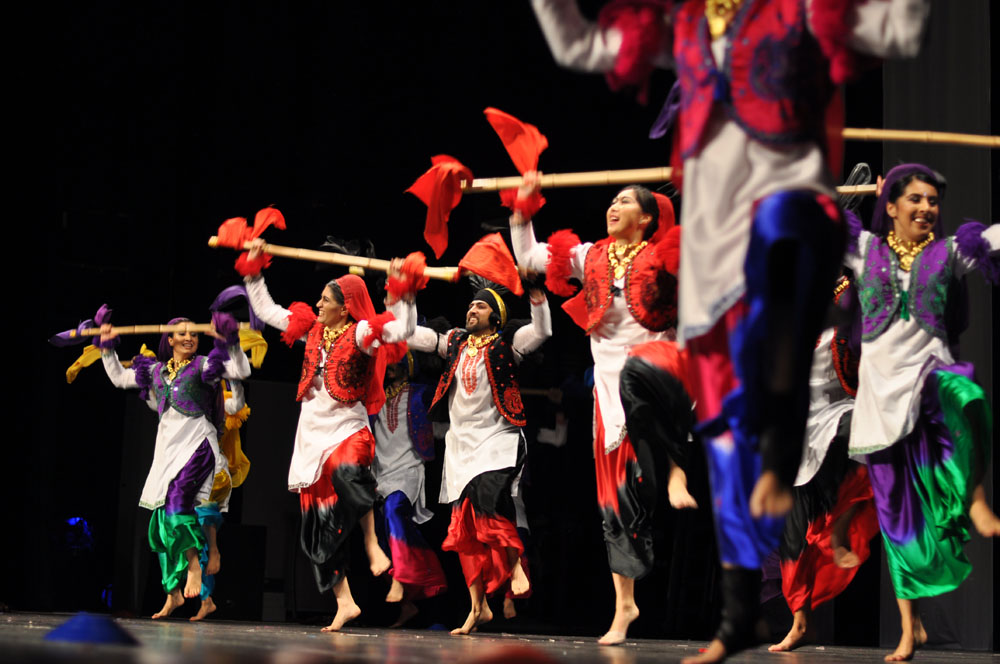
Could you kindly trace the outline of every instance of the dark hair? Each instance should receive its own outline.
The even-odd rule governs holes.
[[[628,190],[632,190],[640,207],[643,212],[652,216],[650,223],[645,226],[642,239],[647,240],[658,230],[660,210],[658,202],[656,198],[650,190],[642,185],[633,184],[626,186],[619,190],[619,194],[624,191]]]
[[[894,203],[904,194],[905,190],[914,179],[930,185],[936,188],[938,193],[938,199],[943,201],[945,196],[945,191],[947,184],[943,176],[937,173],[933,175],[917,171],[910,173],[896,180],[889,189],[888,201]]]
[[[332,280],[327,283],[325,287],[330,289],[336,302],[343,307],[345,301],[342,289],[338,282],[336,280]]]
[[[165,362],[173,357],[173,350],[169,343],[168,339],[172,337],[174,333],[162,333],[158,348],[157,359],[162,362]],[[176,317],[168,321],[167,325],[173,325],[185,322],[193,322],[188,317]]]

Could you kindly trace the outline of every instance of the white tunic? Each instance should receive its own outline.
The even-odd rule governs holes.
[[[511,467],[516,464],[518,447],[521,436],[520,429],[505,419],[495,405],[486,366],[486,354],[485,349],[472,358],[464,351],[460,356],[448,397],[450,427],[445,437],[446,446],[441,493],[441,502],[452,502],[458,500],[467,484],[475,477],[485,472]],[[531,306],[532,324],[521,327],[513,334],[512,347],[515,362],[519,364],[523,357],[538,348],[551,334],[551,321],[547,302]],[[407,341],[412,349],[427,352],[437,351],[441,357],[447,357],[447,335],[439,335],[429,328],[417,326],[415,334]]]
[[[881,335],[871,341],[863,342],[859,370],[859,383],[852,423],[849,453],[853,455],[872,453],[890,446],[910,433],[919,415],[922,387],[927,376],[937,368],[955,363],[947,342],[926,332],[918,323],[914,315],[904,321],[897,315]],[[866,254],[872,234],[862,230],[856,251],[845,254],[844,264],[853,270],[858,277],[863,274]],[[957,279],[977,266],[976,262],[956,251],[954,274]],[[994,224],[982,234],[995,253],[1000,247],[1000,226]],[[910,283],[910,272],[899,269],[898,274],[901,291],[907,291]]]
[[[326,390],[323,380],[327,355],[325,350],[320,348],[320,365],[302,401],[287,482],[288,490],[296,492],[315,483],[319,479],[324,462],[343,440],[369,426],[367,410],[361,401],[343,402],[333,399]],[[257,316],[266,323],[280,330],[287,330],[290,311],[274,303],[266,288],[263,277],[246,277],[245,281],[251,305]],[[389,309],[397,318],[383,326],[383,339],[389,343],[403,341],[411,331],[416,318],[413,304],[400,300]],[[377,340],[366,350],[361,342],[370,330],[367,321],[361,321],[356,325],[355,344],[370,356],[380,344]]]
[[[208,440],[215,458],[215,470],[200,489],[196,498],[198,502],[207,501],[214,481],[214,474],[227,467],[224,455],[220,454],[216,428],[205,416],[191,417],[184,415],[172,407],[168,407],[160,418],[156,438],[152,463],[141,494],[139,505],[152,511],[164,504],[169,485],[204,441]],[[103,364],[112,384],[123,389],[134,389],[139,387],[134,368],[123,368],[115,352],[102,353]],[[224,364],[223,377],[229,379],[242,379],[250,374],[249,362],[237,344],[228,349],[229,357]],[[159,410],[154,392],[150,388],[146,404],[154,411]],[[208,358],[199,356],[202,365],[198,370],[203,370]]]
[[[724,312],[742,296],[745,290],[743,270],[751,223],[751,210],[755,201],[778,191],[803,189],[832,194],[832,184],[818,146],[808,143],[786,146],[767,145],[752,138],[716,104],[704,136],[702,150],[684,161],[682,224],[684,228],[679,278],[679,343],[708,332]],[[532,5],[555,60],[563,66],[590,72],[607,72],[613,67],[623,40],[616,28],[605,30],[581,17],[574,0],[532,0]],[[864,53],[881,57],[916,54],[928,5],[927,0],[895,0],[857,4],[848,41],[852,48]],[[722,62],[728,39],[724,35],[711,43],[716,62]],[[653,64],[669,66],[672,43],[666,43]]]
[[[373,431],[376,442],[375,458],[372,469],[377,482],[377,492],[384,498],[397,491],[402,491],[414,507],[414,522],[423,524],[434,515],[426,507],[424,486],[425,474],[424,463],[413,447],[408,424],[408,408],[412,386],[406,384],[395,397],[388,399],[374,422]]]

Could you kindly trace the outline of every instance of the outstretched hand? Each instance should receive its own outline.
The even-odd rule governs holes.
[[[120,335],[117,332],[113,331],[113,326],[109,323],[105,323],[100,326],[100,342],[102,347],[107,347],[107,343],[115,339]]]
[[[247,257],[248,261],[252,261],[258,258],[264,252],[263,249],[266,243],[262,238],[256,238],[251,241],[251,247]]]
[[[522,182],[518,189],[517,197],[519,201],[532,198],[541,190],[541,172],[537,171],[527,171],[522,176]],[[524,225],[528,220],[521,211],[520,212],[515,205],[515,209],[511,217],[511,223],[516,226]]]

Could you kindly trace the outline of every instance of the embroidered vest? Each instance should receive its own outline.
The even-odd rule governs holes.
[[[488,348],[486,358],[486,367],[494,403],[503,417],[514,426],[523,427],[526,423],[523,406],[516,374],[513,351],[501,334]],[[469,334],[464,330],[455,329],[449,335],[447,350],[448,371],[441,376],[431,406],[432,411],[447,393],[451,385],[462,355],[465,351]]]
[[[434,459],[435,454],[432,424],[428,416],[428,412],[424,396],[430,387],[423,384],[411,384],[408,397],[407,422],[409,434],[414,450],[421,459],[429,461]]]
[[[822,139],[824,114],[834,89],[829,76],[829,66],[817,42],[806,26],[806,3],[802,0],[748,0],[737,10],[729,30],[729,42],[723,62],[717,64],[712,53],[704,0],[688,0],[674,15],[674,54],[681,95],[679,138],[682,158],[690,157],[701,148],[704,133],[715,105],[721,104],[727,116],[736,122],[752,137],[766,143],[785,143]]]
[[[921,251],[912,264],[908,291],[902,292],[898,271],[898,257],[881,236],[871,235],[865,256],[865,265],[858,287],[862,312],[862,341],[871,341],[879,337],[904,308],[928,334],[948,341],[945,320],[948,288],[953,277],[954,252],[953,241],[950,237],[934,241]]]
[[[212,400],[216,393],[213,387],[204,383],[201,378],[201,368],[205,357],[197,355],[179,371],[171,383],[166,380],[166,363],[158,362],[152,367],[152,384],[157,403],[158,414],[161,418],[168,408],[173,408],[182,414],[189,417],[208,416],[212,409]]]
[[[355,342],[356,330],[356,323],[352,322],[333,344],[327,356],[323,381],[329,395],[335,400],[343,402],[354,402],[362,400],[366,395],[374,364],[373,358],[360,350]],[[296,398],[299,402],[304,398],[318,370],[322,355],[323,335],[324,325],[318,321],[313,325],[308,334],[303,365]]]
[[[652,331],[664,331],[677,324],[677,279],[657,264],[654,245],[650,244],[637,254],[627,268],[624,279],[624,294],[627,306],[632,316],[640,325]],[[611,288],[612,284],[607,253],[612,238],[606,238],[591,246],[585,258],[583,286],[581,292],[565,303],[564,308],[585,331],[589,334],[598,323],[611,303],[613,295]],[[585,307],[585,316],[574,314],[580,307]]]

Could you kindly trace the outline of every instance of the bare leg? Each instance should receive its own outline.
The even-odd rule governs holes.
[[[834,563],[839,567],[845,569],[857,567],[861,562],[860,557],[849,548],[850,544],[848,532],[852,520],[862,503],[856,503],[835,521],[832,527],[831,538],[832,555]]]
[[[183,594],[185,598],[191,598],[198,597],[201,592],[201,569],[198,552],[193,548],[185,551],[185,556],[188,562],[187,580],[184,589]]]
[[[492,620],[492,613],[487,603],[481,578],[477,578],[469,587],[471,609],[470,613],[465,622],[462,626],[451,631],[451,635],[464,635],[472,633],[479,625]]]
[[[780,482],[777,476],[773,471],[765,470],[758,480],[751,494],[749,504],[751,515],[755,518],[762,516],[780,516],[785,514],[791,509],[793,502],[792,492]]]
[[[810,633],[808,620],[810,613],[810,609],[801,609],[793,613],[793,624],[789,632],[780,643],[772,645],[767,649],[771,652],[783,652],[790,651],[808,642]]]
[[[975,487],[969,511],[969,515],[977,531],[984,537],[995,537],[1000,536],[1000,520],[990,507],[986,499],[985,491],[981,483]]]
[[[397,603],[402,601],[404,597],[404,588],[403,584],[393,577],[389,591],[385,599],[386,602],[393,603]]]
[[[530,583],[522,566],[520,557],[516,549],[512,547],[507,547],[506,550],[508,560],[512,568],[511,578],[510,583],[512,594],[516,596],[525,595],[530,589]]]
[[[895,651],[884,658],[886,662],[903,661],[909,661],[913,656],[916,649],[920,647],[926,642],[927,636],[922,624],[917,606],[915,601],[897,598],[897,603],[900,611],[902,632],[900,641]]]
[[[190,622],[194,622],[202,620],[208,615],[216,611],[217,608],[211,596],[202,601],[199,609],[196,615],[189,618]]]
[[[203,529],[206,535],[208,547],[208,560],[205,569],[205,575],[215,575],[220,571],[221,565],[221,556],[217,544],[217,528],[213,525],[206,525]]]
[[[628,627],[640,614],[634,598],[634,579],[612,572],[612,577],[616,595],[615,614],[611,626],[606,634],[599,639],[598,644],[613,645],[623,643],[626,638]]]
[[[515,618],[517,615],[516,607],[512,598],[504,596],[503,605],[503,614],[505,619],[509,620]]]
[[[165,603],[159,612],[153,614],[152,619],[160,619],[169,616],[175,609],[184,604],[184,598],[179,588],[177,588],[167,595]]]
[[[391,566],[391,561],[378,544],[377,536],[375,531],[373,511],[369,510],[361,519],[361,525],[364,537],[364,542],[366,553],[368,557],[372,574],[377,577],[389,570]]]
[[[322,632],[334,632],[338,631],[348,622],[358,617],[361,613],[360,607],[356,604],[351,592],[347,577],[344,575],[338,583],[334,585],[333,591],[337,601],[337,611],[332,622],[329,626],[322,628]]]
[[[695,500],[688,491],[686,475],[685,471],[681,468],[671,459],[668,483],[668,494],[670,505],[676,509],[696,508],[697,504]]]

